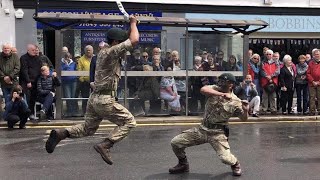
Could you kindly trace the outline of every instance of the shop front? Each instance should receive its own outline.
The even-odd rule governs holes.
[[[237,19],[258,20],[262,20],[268,23],[270,25],[268,27],[257,32],[250,34],[249,38],[249,47],[256,53],[263,55],[263,47],[267,47],[273,50],[273,51],[278,52],[283,56],[286,54],[292,55],[294,62],[296,61],[298,56],[302,54],[312,53],[311,52],[313,48],[319,48],[320,42],[320,31],[319,33],[320,23],[319,16],[300,16],[278,15],[255,15],[249,14],[245,15],[239,14],[209,14],[187,13],[186,16],[188,18],[205,18],[203,17],[218,19]]]

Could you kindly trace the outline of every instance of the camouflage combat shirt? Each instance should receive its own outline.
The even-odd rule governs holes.
[[[205,107],[205,113],[202,121],[206,123],[213,124],[222,124],[224,125],[228,123],[230,117],[235,116],[240,116],[243,112],[241,100],[232,92],[231,95],[232,99],[231,100],[227,100],[220,96],[209,96],[206,102]],[[221,92],[219,87],[215,85],[208,86],[212,88],[214,88],[213,89]],[[200,126],[204,129],[208,129],[202,125]]]
[[[117,89],[118,84],[119,80],[121,77],[121,58],[125,57],[126,52],[132,49],[132,45],[130,40],[128,38],[127,40],[117,45],[115,45],[111,47],[106,47],[100,50],[100,51],[97,58],[95,74],[95,91],[98,92],[103,90],[107,90],[116,91]]]

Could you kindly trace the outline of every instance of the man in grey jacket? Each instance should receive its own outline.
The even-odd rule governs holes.
[[[260,104],[260,98],[256,89],[256,87],[254,83],[253,84],[251,75],[247,75],[244,81],[245,82],[240,83],[240,85],[239,86],[235,88],[234,92],[239,98],[243,100],[247,100],[249,103],[249,109],[253,109],[252,117],[258,117],[258,115]]]

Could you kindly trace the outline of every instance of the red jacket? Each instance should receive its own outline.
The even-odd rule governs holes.
[[[250,62],[248,65],[248,70],[247,74],[250,74],[253,80],[254,78],[255,74],[250,65]]]
[[[272,78],[273,84],[274,82],[277,86],[278,84],[278,76],[280,72],[280,65],[274,62],[270,64],[267,62],[263,62],[261,67],[262,75],[261,79],[260,80],[261,87],[265,88],[264,87],[269,83],[269,80],[264,76],[271,76]]]
[[[320,81],[320,62],[317,63],[315,60],[313,60],[309,62],[309,65],[307,71],[307,78],[309,85],[309,86],[313,86],[312,82],[315,81]]]

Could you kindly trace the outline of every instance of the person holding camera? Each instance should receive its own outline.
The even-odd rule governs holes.
[[[5,121],[7,121],[7,125],[9,130],[12,130],[15,124],[19,122],[20,121],[19,125],[19,129],[25,129],[25,125],[29,116],[31,112],[28,108],[28,107],[27,103],[23,97],[24,97],[24,94],[22,92],[22,87],[19,85],[17,85],[13,87],[11,94],[11,100],[6,103],[4,117]]]
[[[252,110],[252,116],[255,117],[260,117],[258,116],[260,104],[260,97],[256,88],[256,86],[253,82],[252,80],[252,76],[249,74],[247,74],[245,79],[244,82],[240,83],[240,85],[235,88],[234,93],[235,94],[241,99],[243,100],[247,100],[249,103],[249,110],[253,109]]]

